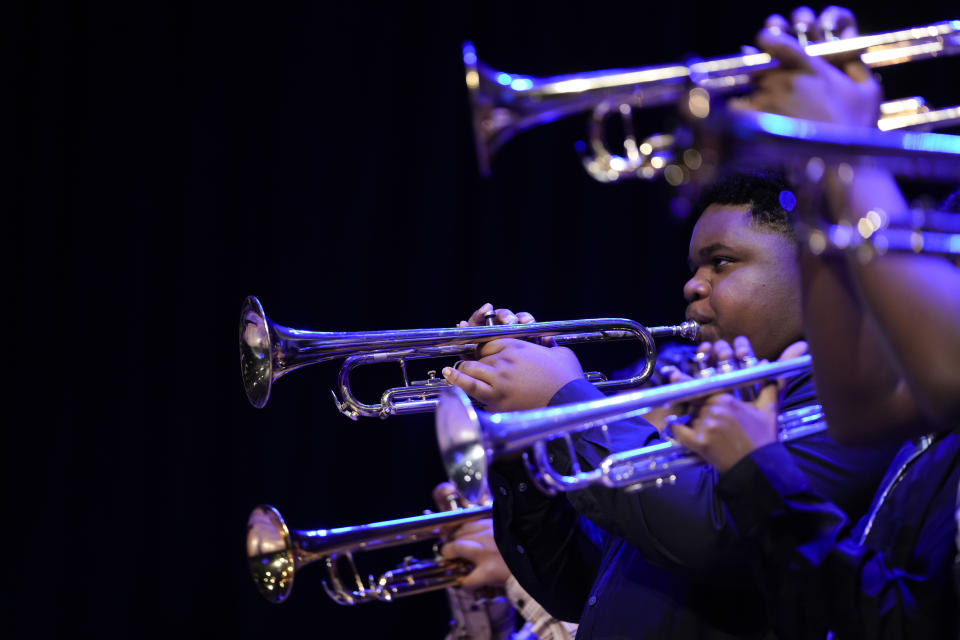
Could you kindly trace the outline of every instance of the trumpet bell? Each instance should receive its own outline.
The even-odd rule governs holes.
[[[272,343],[270,326],[261,304],[255,296],[248,296],[245,300],[241,313],[239,331],[241,370],[242,379],[246,395],[251,404],[258,408],[263,408],[269,399],[273,378]]]
[[[312,364],[343,358],[339,376],[340,398],[335,397],[338,409],[353,420],[361,416],[380,417],[435,410],[438,394],[449,385],[433,373],[425,380],[408,380],[406,362],[432,358],[473,357],[480,343],[494,339],[508,337],[522,339],[552,336],[559,347],[583,342],[637,340],[644,346],[646,367],[632,378],[609,380],[599,374],[586,374],[599,389],[610,392],[638,386],[651,375],[656,352],[655,338],[678,337],[695,340],[699,327],[694,321],[688,321],[678,325],[649,328],[629,319],[606,318],[507,325],[350,332],[326,332],[301,330],[280,325],[267,318],[257,297],[248,296],[242,305],[239,329],[241,372],[245,392],[251,404],[258,408],[264,407],[269,399],[273,381],[289,372]],[[380,403],[371,404],[360,401],[350,387],[350,373],[357,366],[389,362],[400,364],[404,386],[389,389],[382,395]]]
[[[686,182],[684,166],[696,172],[686,157],[682,166],[677,160],[682,149],[655,150],[649,139],[638,145],[630,124],[631,110],[675,103],[689,116],[704,118],[709,112],[709,97],[730,96],[750,89],[754,72],[775,68],[779,63],[767,53],[749,53],[654,66],[605,70],[546,77],[537,77],[494,70],[478,59],[474,45],[467,41],[462,48],[474,128],[478,165],[482,176],[489,176],[491,158],[507,141],[524,130],[582,112],[591,112],[590,145],[594,153],[582,160],[590,176],[604,183],[626,178],[654,179],[662,174],[673,187]],[[917,60],[960,54],[960,20],[950,20],[913,28],[806,44],[806,53],[839,64],[857,59],[872,69]],[[957,108],[893,116],[885,112],[904,106],[904,101],[886,107],[880,128],[945,127],[957,121]],[[606,116],[619,114],[625,118],[624,156],[612,153],[603,137]]]
[[[305,566],[316,562],[325,568],[324,590],[339,605],[351,605],[375,601],[388,601],[433,590],[457,585],[474,567],[463,559],[447,560],[438,556],[431,561],[407,560],[404,565],[365,582],[358,571],[353,559],[353,552],[387,548],[444,537],[450,529],[478,519],[491,517],[492,507],[477,506],[355,526],[342,527],[333,529],[289,530],[277,510],[268,505],[260,505],[251,512],[247,528],[247,553],[249,569],[260,593],[272,603],[284,602],[292,591],[294,574]]]
[[[277,510],[267,505],[260,505],[254,509],[248,519],[246,544],[250,573],[257,587],[262,596],[273,603],[280,603],[286,600],[291,593],[296,567],[296,558],[293,552],[290,533],[283,519]]]
[[[487,489],[487,456],[482,444],[482,435],[478,414],[470,399],[464,391],[457,387],[451,387],[448,391],[440,396],[436,414],[436,433],[445,471],[459,494],[472,504],[480,504],[485,500]]]

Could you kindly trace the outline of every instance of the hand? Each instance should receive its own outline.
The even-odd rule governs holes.
[[[678,424],[673,425],[673,434],[677,441],[701,456],[721,473],[726,472],[744,457],[756,449],[777,440],[778,432],[778,410],[777,397],[781,381],[771,381],[763,386],[756,399],[751,402],[741,401],[729,393],[721,393],[711,396],[696,408],[693,421],[689,427]],[[718,361],[734,357],[738,359],[753,355],[749,341],[741,336],[734,341],[734,348],[724,341],[718,341],[709,346],[714,358]],[[790,345],[781,355],[779,360],[794,358],[806,352],[807,346],[803,341]]]
[[[494,310],[493,305],[489,303],[486,303],[473,313],[468,321],[460,321],[458,326],[462,327],[475,326],[486,326],[488,314],[493,314],[493,325],[527,324],[535,322],[534,316],[527,312],[521,312],[514,314],[510,309],[502,308]],[[552,347],[556,345],[555,340],[550,336],[539,337],[533,340],[539,344]]]
[[[454,485],[449,482],[441,482],[433,488],[432,496],[437,508],[441,511],[448,511],[471,506],[469,502],[458,493]]]
[[[765,111],[800,118],[857,126],[876,126],[882,90],[870,70],[857,59],[843,62],[839,68],[822,58],[808,56],[794,33],[815,41],[829,34],[845,38],[857,35],[856,19],[848,9],[832,6],[824,10],[818,18],[807,6],[796,9],[791,16],[793,25],[779,15],[770,16],[758,37],[758,46],[780,62],[780,68],[759,73],[756,79],[756,90],[750,96],[732,101],[731,107]]]
[[[458,326],[462,327],[473,326],[486,326],[486,320],[487,314],[494,313],[494,324],[500,325],[517,324],[515,323],[527,324],[535,321],[533,316],[529,313],[525,312],[514,314],[511,310],[504,308],[494,310],[492,303],[486,303],[472,313],[468,321],[460,321]]]
[[[689,404],[686,401],[666,404],[653,407],[642,415],[643,419],[653,425],[660,433],[664,432],[668,422],[672,422],[671,418],[686,415],[689,411]],[[692,377],[683,372],[677,367],[673,365],[665,365],[659,369],[659,373],[664,382],[661,384],[674,384],[692,379]],[[620,393],[627,394],[633,391],[627,390]]]
[[[557,391],[568,382],[583,374],[578,361],[568,349],[560,349],[550,353],[525,347],[555,348],[553,338],[546,337],[540,339],[538,344],[509,339],[490,341],[478,350],[479,361],[462,361],[456,369],[448,367],[443,369],[442,374],[447,381],[461,388],[473,398],[485,404],[490,411],[503,411],[525,409],[545,406]],[[476,310],[467,321],[460,321],[459,326],[486,326],[486,316],[492,312],[495,324],[527,324],[536,321],[529,312],[513,313],[510,309],[502,308],[494,310],[493,304],[487,303]]]
[[[453,539],[441,548],[441,556],[447,559],[461,558],[472,563],[475,568],[462,580],[461,587],[472,589],[488,586],[503,588],[510,573],[495,544],[491,519],[481,519],[463,525],[456,530]]]
[[[548,347],[516,339],[499,339],[484,344],[479,351],[480,359],[476,361],[462,361],[457,369],[446,367],[441,371],[446,381],[461,388],[471,397],[483,403],[492,411],[509,411],[544,407],[563,385],[584,376],[579,362],[571,350],[563,347]]]
[[[696,400],[692,401],[683,401],[656,407],[644,415],[645,419],[655,425],[662,433],[668,424],[674,424],[674,419],[694,413]],[[721,359],[718,359],[710,342],[703,342],[698,346],[696,361],[701,368],[710,370],[715,372]],[[671,363],[661,368],[659,372],[661,377],[671,384],[693,380],[694,376],[690,375]],[[709,374],[704,372],[700,377]]]

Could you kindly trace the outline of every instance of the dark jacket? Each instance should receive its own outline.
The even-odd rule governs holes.
[[[557,618],[580,621],[577,638],[765,638],[772,627],[747,558],[750,550],[738,533],[717,490],[717,475],[711,467],[699,467],[679,473],[676,485],[633,493],[599,487],[548,498],[533,487],[521,462],[495,463],[490,473],[497,544],[510,569],[527,591]],[[822,434],[788,445],[791,457],[817,491],[856,517],[865,512],[894,451],[889,448],[864,450],[841,447]],[[640,419],[609,424],[609,447],[598,428],[573,438],[581,466],[591,468],[610,451],[620,451],[659,441],[660,436],[653,426]],[[782,410],[815,403],[811,379],[806,375],[789,384],[782,395]],[[603,397],[590,383],[578,380],[562,388],[549,404],[561,404]],[[549,446],[559,469],[569,469],[569,458],[563,447]]]
[[[958,603],[956,589],[951,577],[957,549],[955,512],[960,471],[960,435],[955,431],[937,435],[926,449],[916,443],[906,444],[891,465],[869,511],[849,535],[845,534],[848,519],[838,508],[819,497],[782,446],[775,444],[758,449],[730,470],[720,481],[720,491],[736,524],[757,552],[754,558],[782,638],[823,638],[829,628],[838,639],[859,638],[958,638]]]

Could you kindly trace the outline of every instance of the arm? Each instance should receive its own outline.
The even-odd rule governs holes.
[[[901,438],[930,430],[923,422],[944,426],[956,421],[960,413],[960,308],[960,272],[946,260],[921,256],[883,256],[865,265],[851,255],[838,260],[805,252],[802,262],[805,285],[804,312],[823,403],[831,417],[831,429],[839,437],[852,442]],[[750,108],[856,126],[873,126],[881,91],[869,71],[858,62],[847,63],[841,70],[819,59],[807,57],[795,39],[785,33],[790,25],[774,15],[759,37],[759,45],[781,61],[781,69],[762,75],[757,92],[745,102]],[[825,176],[826,213],[834,221],[855,222],[868,211],[878,208],[894,215],[905,210],[906,203],[891,175],[877,169],[853,165],[853,181],[841,181],[831,169]],[[850,11],[832,7],[811,23],[848,36],[857,33]]]
[[[633,494],[598,486],[569,494],[567,499],[577,512],[611,534],[625,539],[651,562],[677,569],[701,580],[715,580],[720,584],[744,569],[744,548],[715,490],[716,474],[712,469],[702,467],[681,473],[675,485]],[[476,396],[475,383],[484,383],[479,392],[511,404],[516,397],[529,397],[526,386],[540,387],[544,380],[554,380],[569,356],[558,349],[504,340],[495,352],[497,358],[483,358],[473,367],[465,367],[447,379]],[[797,446],[798,460],[829,496],[860,507],[872,491],[890,457],[839,449],[824,439]],[[533,544],[539,536],[553,537],[554,531],[544,531],[543,521],[553,529],[556,513],[530,503],[542,497],[529,498],[529,490],[517,512],[536,515],[520,523],[497,519],[498,544],[515,576],[551,611],[547,596],[537,592],[519,572],[525,557],[509,557],[519,543],[529,554],[545,546],[541,543]],[[656,429],[640,419],[614,423],[608,426],[609,443],[597,429],[573,437],[582,467],[594,469],[607,454],[644,446],[660,439]],[[554,396],[550,404],[562,404],[604,397],[601,392],[584,380],[577,370]],[[512,463],[512,477],[505,479],[504,489],[512,497],[521,482],[529,483],[522,465]],[[569,459],[565,447],[559,442],[549,445],[559,471],[569,473]],[[544,557],[534,562],[533,567],[552,566],[551,574],[567,568],[558,564],[552,551]],[[573,513],[556,526],[564,529],[573,526]],[[494,486],[495,507],[516,498],[501,498]],[[572,549],[570,540],[551,541]],[[482,378],[466,380],[468,371]],[[510,532],[511,539],[502,538],[500,531]],[[858,500],[845,500],[849,494]]]
[[[804,320],[821,401],[830,420],[831,434],[841,442],[859,444],[880,440],[902,441],[918,432],[924,432],[922,416],[897,364],[895,355],[887,347],[883,329],[857,292],[858,285],[843,262],[812,256],[805,250],[800,262],[804,288],[803,303]]]
[[[889,254],[864,265],[851,256],[846,258],[849,271],[861,297],[876,322],[908,385],[914,401],[925,419],[941,428],[955,425],[960,418],[960,270],[945,259],[931,256],[915,256]],[[856,211],[866,211],[868,200],[863,197]],[[923,434],[922,428],[912,430]]]
[[[677,568],[700,580],[713,580],[720,584],[728,583],[743,571],[747,550],[716,489],[717,475],[712,467],[699,467],[678,472],[676,484],[631,494],[622,491],[597,488],[570,494],[570,502],[600,526],[623,537],[649,560]],[[788,452],[818,493],[841,505],[843,510],[856,518],[864,512],[893,454],[889,447],[858,450],[838,445],[822,434],[791,443]],[[769,385],[757,401],[761,409],[727,395],[713,398],[700,408],[700,412],[731,410],[737,419],[745,421],[748,417],[770,428],[771,438],[775,438],[777,405],[794,408],[817,402],[808,379],[798,378],[790,381],[778,395],[777,385]],[[595,465],[608,451],[593,431],[585,434],[577,448],[583,459]],[[734,355],[726,343],[717,343],[713,352],[715,359],[729,359]],[[751,355],[749,341],[740,337],[736,354],[738,358]],[[805,345],[799,343],[783,353],[782,358],[791,358],[802,354]],[[625,439],[615,440],[613,450],[629,448]],[[740,445],[738,451],[740,457],[753,447]],[[611,426],[615,436],[620,432],[620,424]],[[634,435],[632,446],[641,446]]]
[[[523,463],[518,460],[498,461],[490,466],[488,481],[494,501],[494,537],[499,551],[514,577],[544,609],[557,619],[578,620],[600,566],[602,541],[587,526],[583,526],[579,516],[563,495],[552,497],[540,493],[532,484]],[[526,346],[544,348],[517,341],[495,341],[494,348],[488,347],[481,362],[462,362],[459,370],[450,369],[443,372],[447,380],[460,385],[474,397],[479,397],[495,409],[497,401],[506,401],[508,406],[535,403],[546,404],[553,391],[545,388],[544,378],[536,378],[539,384],[532,387],[533,398],[515,393],[508,396],[500,393],[499,377],[484,375],[489,371],[498,371],[512,379],[529,379],[521,355]],[[462,326],[483,325],[487,314],[493,314],[496,322],[504,324],[533,322],[533,317],[527,313],[514,314],[508,309],[495,309],[489,304],[484,304]],[[573,364],[564,376],[583,377],[576,360],[561,356],[561,363]],[[549,349],[547,355],[557,356],[562,351]],[[521,371],[512,365],[520,360]],[[501,354],[499,347],[511,347]],[[472,372],[477,378],[470,377],[466,372]]]
[[[737,536],[714,492],[715,476],[713,470],[703,468],[684,474],[676,485],[664,489],[634,494],[598,487],[548,499],[531,487],[524,493],[517,492],[520,484],[531,485],[521,462],[495,464],[491,472],[498,546],[512,571],[533,596],[555,614],[552,603],[559,594],[539,592],[529,579],[531,571],[553,576],[568,570],[566,555],[581,545],[571,537],[557,537],[557,529],[569,535],[578,513],[611,534],[626,539],[650,561],[679,568],[700,576],[707,570],[716,570],[718,581],[724,571],[735,571],[743,565],[736,542]],[[579,365],[568,350],[512,340],[498,340],[484,345],[480,361],[463,363],[458,371],[443,372],[447,380],[497,409],[523,409],[547,404],[539,399],[552,392],[551,406],[605,397],[583,377]],[[598,429],[573,436],[582,467],[592,469],[609,453],[643,446],[659,440],[656,428],[640,419],[614,423],[608,426],[609,444]],[[570,473],[569,454],[560,440],[549,444],[558,471]],[[570,572],[575,577],[584,575],[582,570]],[[576,597],[581,606],[586,592]],[[515,553],[519,545],[526,553]]]

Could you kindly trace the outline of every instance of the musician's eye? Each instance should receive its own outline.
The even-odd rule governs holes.
[[[711,266],[717,271],[721,270],[725,267],[735,262],[735,259],[727,256],[718,255],[711,257],[710,262]]]

